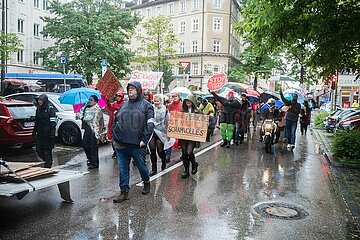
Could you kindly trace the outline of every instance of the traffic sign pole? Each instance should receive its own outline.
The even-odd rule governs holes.
[[[66,92],[66,77],[65,73],[66,69],[65,66],[67,62],[67,60],[66,56],[60,56],[60,64],[63,65],[64,82],[64,92]]]

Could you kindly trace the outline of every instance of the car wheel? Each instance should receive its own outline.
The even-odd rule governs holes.
[[[33,148],[36,144],[25,144],[20,147],[23,149],[29,149]]]
[[[60,128],[59,130],[59,134],[58,135],[61,140],[65,145],[69,145],[73,146],[78,144],[79,143],[81,138],[81,134],[79,129],[75,124],[71,123],[63,123]]]

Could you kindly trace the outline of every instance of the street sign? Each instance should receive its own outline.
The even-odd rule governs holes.
[[[106,67],[107,65],[107,60],[106,59],[102,59],[101,65],[102,67]]]
[[[190,65],[190,62],[181,62],[180,60],[179,64],[182,68],[184,72],[186,72]]]
[[[67,64],[67,60],[66,56],[60,56],[60,64],[63,65]]]
[[[215,91],[219,90],[225,85],[227,78],[226,74],[222,73],[214,75],[208,80],[208,82],[207,86],[210,91]]]

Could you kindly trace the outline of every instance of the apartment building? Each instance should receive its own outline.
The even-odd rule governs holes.
[[[207,81],[213,74],[220,73],[227,73],[230,67],[239,63],[238,57],[243,47],[240,37],[236,35],[232,27],[236,23],[240,20],[241,14],[241,10],[238,1],[233,0],[149,0],[137,0],[123,4],[122,7],[129,7],[135,12],[143,17],[142,24],[154,16],[165,15],[171,17],[172,21],[169,27],[175,32],[179,41],[174,47],[177,51],[176,58],[170,61],[174,66],[173,73],[177,80],[172,85],[188,86],[193,85],[194,88],[206,90]],[[190,67],[186,76],[178,66],[179,62],[189,63]],[[131,48],[134,52],[141,43],[134,38],[131,42]],[[147,66],[133,64],[132,69],[147,70]],[[145,32],[140,22],[137,31],[138,33]]]
[[[6,19],[5,24],[7,33],[16,33],[19,38],[22,42],[23,46],[19,52],[12,54],[7,62],[7,67],[6,72],[30,73],[34,72],[45,72],[42,67],[42,61],[37,54],[41,48],[45,48],[55,43],[54,40],[46,38],[40,33],[44,27],[44,23],[39,17],[49,16],[50,14],[48,10],[49,0],[6,0]]]

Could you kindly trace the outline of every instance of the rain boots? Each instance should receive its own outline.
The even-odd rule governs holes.
[[[144,186],[142,192],[143,195],[149,194],[150,192],[150,181],[144,181]]]
[[[182,178],[184,179],[188,178],[190,174],[189,172],[190,162],[189,157],[186,153],[186,155],[183,155],[183,164],[185,169],[183,175],[182,173]]]
[[[115,203],[119,203],[121,202],[129,199],[128,192],[128,191],[121,190],[121,193],[117,198],[113,199],[114,204]]]
[[[191,163],[192,167],[191,174],[194,175],[197,173],[198,169],[198,164],[195,160],[195,156],[193,153],[189,155],[189,160]]]

